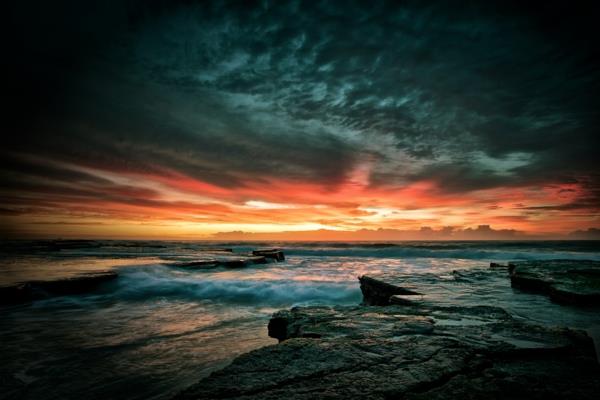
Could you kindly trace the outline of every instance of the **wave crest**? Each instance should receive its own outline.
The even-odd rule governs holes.
[[[245,304],[260,304],[277,306],[288,305],[327,304],[357,304],[361,299],[361,292],[356,282],[343,282],[280,280],[224,279],[216,279],[204,280],[201,275],[196,274],[184,275],[175,275],[167,268],[157,267],[133,268],[125,270],[117,284],[117,289],[114,293],[118,297],[131,300],[158,297],[180,298],[188,300],[212,300],[222,302]]]

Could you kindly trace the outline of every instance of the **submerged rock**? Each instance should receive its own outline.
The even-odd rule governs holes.
[[[359,277],[360,286],[363,296],[363,303],[366,305],[374,305],[383,306],[391,304],[390,301],[390,297],[394,295],[421,295],[421,294],[409,288],[405,287],[403,282],[393,277],[383,276],[375,278],[365,275]]]
[[[509,264],[510,277],[512,286],[522,290],[538,292],[546,294],[554,301],[558,303],[591,306],[600,306],[600,262],[584,260],[541,260],[533,261],[513,262]]]
[[[119,275],[114,271],[100,271],[102,272],[85,273],[62,279],[46,281],[33,281],[5,287],[0,287],[0,304],[17,304],[50,297],[55,296],[69,295],[86,293],[94,290],[101,284],[116,279]]]
[[[348,307],[314,307],[296,308],[275,313],[269,325],[269,334],[279,339],[282,343],[259,349],[238,357],[226,368],[210,375],[176,397],[180,399],[346,399],[350,398],[373,399],[469,398],[474,399],[501,398],[561,398],[595,399],[600,386],[600,373],[591,339],[580,331],[546,328],[517,321],[501,309],[493,307],[424,307],[391,305],[387,307],[362,306]]]

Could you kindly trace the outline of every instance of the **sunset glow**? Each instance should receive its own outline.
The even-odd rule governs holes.
[[[208,239],[215,233],[235,231],[257,232],[312,231],[323,230],[346,231],[388,229],[413,231],[427,226],[437,231],[449,226],[461,229],[486,224],[497,230],[517,230],[532,234],[565,233],[596,224],[598,220],[597,208],[585,205],[575,206],[592,195],[582,184],[553,182],[521,187],[500,187],[450,194],[434,181],[418,181],[396,186],[370,184],[366,173],[358,177],[356,172],[336,183],[283,180],[265,176],[258,180],[249,178],[233,188],[215,186],[202,180],[171,173],[159,174],[144,174],[126,171],[109,171],[88,166],[61,165],[61,172],[81,175],[78,181],[65,182],[58,180],[40,179],[38,185],[8,195],[12,205],[4,208],[3,220],[17,235],[47,237],[98,237]],[[314,231],[314,240],[319,239],[322,233]],[[40,167],[52,162],[39,160]],[[30,181],[32,176],[22,175],[22,179]]]
[[[147,238],[164,239],[259,238],[239,233],[303,232],[302,240],[334,239],[337,231],[346,241],[371,237],[357,231],[398,230],[379,234],[378,239],[454,239],[467,229],[469,238],[562,238],[576,230],[584,238],[599,227],[600,189],[597,156],[598,143],[595,92],[600,78],[584,64],[589,44],[578,36],[540,34],[531,18],[506,9],[506,18],[483,6],[469,15],[414,5],[395,17],[375,7],[380,23],[371,26],[350,13],[343,17],[324,6],[318,13],[290,4],[246,14],[243,9],[194,5],[163,10],[132,15],[102,5],[81,9],[76,24],[57,10],[46,10],[62,22],[49,27],[42,10],[33,17],[17,7],[14,14],[21,37],[12,74],[17,78],[9,89],[11,121],[16,128],[2,147],[1,235],[10,238]],[[315,20],[313,14],[333,17]],[[563,57],[568,44],[570,58]]]

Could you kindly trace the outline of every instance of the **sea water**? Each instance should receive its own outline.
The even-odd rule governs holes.
[[[568,326],[586,330],[595,337],[600,337],[598,310],[556,305],[545,296],[512,290],[506,271],[488,269],[489,263],[536,259],[600,259],[600,242],[412,242],[390,243],[254,243],[90,241],[58,249],[43,242],[7,242],[3,244],[0,259],[0,286],[31,280],[50,280],[82,272],[116,269],[120,277],[88,294],[56,297],[20,305],[0,307],[0,398],[41,399],[166,399],[230,362],[238,355],[277,342],[267,336],[267,324],[272,313],[280,309],[305,305],[357,305],[362,299],[357,277],[364,274],[394,273],[427,294],[428,300],[445,305],[492,305],[504,308],[517,318],[540,324]],[[199,258],[206,248],[227,247],[238,253],[245,253],[257,248],[276,247],[283,249],[287,258],[284,262],[253,265],[242,269],[189,269],[170,266],[174,261]]]

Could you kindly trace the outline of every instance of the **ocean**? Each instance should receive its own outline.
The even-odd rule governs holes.
[[[567,326],[584,329],[595,338],[600,338],[600,321],[597,310],[556,305],[545,296],[512,290],[506,271],[489,269],[489,263],[538,259],[583,259],[600,260],[600,241],[496,242],[300,243],[234,243],[143,241],[86,241],[57,246],[55,242],[14,241],[3,243],[0,249],[0,286],[35,280],[50,280],[82,272],[116,269],[120,277],[89,293],[49,298],[25,304],[0,306],[0,399],[167,399],[244,353],[277,342],[267,336],[267,324],[272,313],[280,309],[308,305],[352,305],[360,303],[362,298],[357,277],[364,274],[392,273],[403,277],[437,303],[448,305],[490,305],[502,307],[518,318],[541,324]],[[236,253],[245,253],[258,248],[281,248],[287,260],[232,269],[223,267],[196,269],[173,266],[173,262],[194,260],[204,256],[206,248],[230,248]]]

